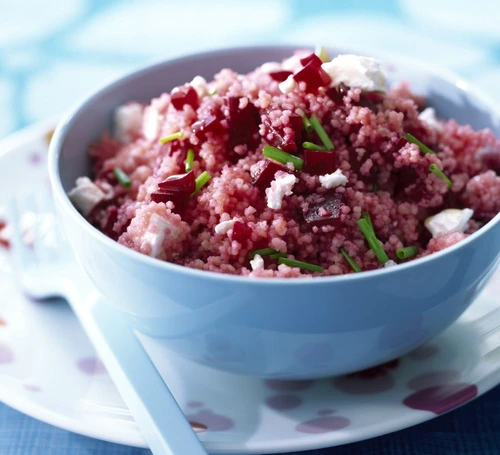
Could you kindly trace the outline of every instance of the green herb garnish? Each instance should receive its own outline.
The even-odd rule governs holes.
[[[305,141],[302,145],[304,149],[322,151],[326,151],[326,147],[322,146],[309,142]]]
[[[331,60],[326,49],[322,46],[316,46],[315,53],[321,60],[323,62],[327,62]]]
[[[257,254],[261,256],[261,257],[270,255],[276,253],[278,253],[278,251],[272,248],[262,248],[264,249],[259,249],[251,251],[248,253],[249,259],[254,259],[254,258]]]
[[[120,185],[125,188],[129,188],[132,186],[132,182],[130,178],[121,168],[117,167],[118,168],[114,168],[113,172]]]
[[[188,149],[185,162],[185,170],[186,172],[190,172],[192,169],[193,164],[194,160],[194,150],[192,149]]]
[[[160,143],[163,144],[170,142],[174,140],[180,139],[184,137],[184,132],[180,131],[181,132],[174,133],[164,137],[160,139]]]
[[[397,248],[396,254],[399,259],[406,259],[411,258],[417,255],[418,253],[418,247],[414,246],[408,246],[410,247],[406,247],[398,249]]]
[[[269,255],[270,259],[273,259],[286,258],[287,255],[285,253],[279,252],[277,252]]]
[[[304,160],[296,156],[283,151],[269,145],[265,145],[263,151],[263,155],[269,158],[286,165],[289,162],[293,163],[296,170],[301,170],[303,165]]]
[[[436,165],[432,163],[429,167],[429,170],[436,175],[444,180],[449,188],[452,188],[453,183],[452,182],[449,177],[445,175],[443,171]]]
[[[329,137],[319,122],[320,121],[314,116],[310,118],[310,122],[313,126],[314,129],[320,138],[327,150],[334,150],[334,146]]]
[[[357,273],[361,272],[362,271],[358,264],[356,262],[347,252],[342,246],[340,249],[340,251],[347,261],[353,270]]]
[[[357,221],[358,226],[362,232],[366,239],[370,247],[375,254],[381,264],[385,264],[389,259],[380,242],[376,236],[373,230],[370,226],[366,219],[363,218]]]
[[[305,129],[307,133],[311,133],[313,130],[314,129],[313,126],[310,121],[306,115],[303,115],[302,118],[303,124]]]
[[[323,267],[316,265],[300,261],[290,259],[282,257],[278,258],[278,263],[287,265],[291,267],[298,267],[304,270],[305,270],[322,273],[324,271]]]
[[[368,213],[370,212],[363,212],[362,215],[362,219],[365,219],[369,225],[370,229],[374,232],[374,229],[370,214]]]
[[[190,197],[194,197],[200,190],[202,187],[206,185],[211,178],[211,175],[206,171],[204,171],[196,178],[195,183],[196,187],[195,192],[191,193]]]
[[[427,154],[431,154],[435,155],[436,153],[431,149],[424,144],[415,137],[409,133],[408,132],[405,136],[408,141],[412,143],[417,145],[419,147],[421,151]]]

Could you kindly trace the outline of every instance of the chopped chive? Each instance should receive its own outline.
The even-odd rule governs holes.
[[[397,248],[396,254],[399,259],[406,259],[411,258],[417,255],[418,253],[418,247],[414,246],[408,246],[410,247],[406,247],[398,249]]]
[[[117,167],[118,168],[114,168],[113,172],[120,185],[125,188],[129,188],[132,186],[132,182],[130,178],[121,168]]]
[[[303,159],[278,149],[269,145],[265,145],[263,151],[263,155],[269,158],[279,162],[286,165],[289,162],[293,163],[296,170],[302,169],[303,163]]]
[[[312,150],[325,151],[327,150],[326,147],[322,146],[309,142],[308,143],[307,141],[302,144],[304,149]]]
[[[257,254],[261,256],[261,257],[270,255],[278,252],[278,251],[272,248],[262,248],[264,249],[259,249],[251,251],[248,253],[249,259],[254,259],[254,258]]]
[[[453,184],[449,177],[445,175],[443,171],[436,165],[432,163],[429,167],[429,170],[436,175],[444,180],[449,188],[451,188]]]
[[[323,62],[327,62],[331,60],[326,49],[322,46],[316,46],[315,53],[322,61]]]
[[[181,132],[174,133],[164,137],[160,139],[160,143],[163,144],[170,142],[174,140],[183,138],[184,136],[184,132],[180,131]]]
[[[278,263],[287,265],[291,267],[298,267],[304,270],[305,270],[322,273],[324,271],[323,267],[317,265],[304,262],[290,259],[282,257],[278,258]]]
[[[211,178],[211,175],[206,171],[204,171],[196,178],[195,183],[196,187],[195,192],[191,193],[190,197],[194,197],[200,190],[202,187],[206,185]]]
[[[384,265],[389,259],[380,242],[377,238],[374,232],[370,227],[369,223],[365,219],[361,218],[357,223],[359,227],[366,239],[370,247],[375,254],[379,261]]]
[[[194,150],[192,149],[188,149],[185,162],[185,170],[186,172],[190,172],[192,169],[194,158]]]
[[[307,133],[311,133],[313,130],[314,129],[310,121],[306,115],[303,115],[302,118],[303,124],[305,129]]]
[[[407,133],[405,137],[410,142],[417,145],[420,149],[423,152],[429,154],[436,154],[435,152],[420,141],[415,137],[409,133]]]
[[[310,118],[310,122],[313,126],[314,129],[327,149],[328,150],[334,150],[334,146],[329,137],[319,122],[320,121],[314,116]]]
[[[353,270],[357,273],[361,272],[362,271],[358,264],[356,262],[347,252],[342,246],[340,249],[340,251],[347,261]]]
[[[374,232],[373,224],[369,212],[363,212],[362,214],[362,218],[366,220],[369,225],[370,229]]]
[[[274,253],[269,256],[271,260],[272,259],[286,258],[287,255],[284,253],[280,252],[275,252],[277,253]]]

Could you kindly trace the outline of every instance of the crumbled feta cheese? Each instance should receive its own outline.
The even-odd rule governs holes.
[[[291,74],[285,81],[281,82],[278,86],[281,92],[285,94],[291,93],[295,88],[296,88],[297,84],[295,80]]]
[[[418,118],[429,126],[439,131],[442,130],[442,126],[438,119],[436,115],[435,109],[431,107],[429,107],[425,109],[418,115]]]
[[[345,186],[348,181],[347,177],[346,177],[339,168],[333,173],[319,176],[319,180],[322,186],[327,189],[335,188],[339,186]]]
[[[426,219],[424,224],[431,233],[434,239],[448,233],[459,232],[463,233],[467,228],[468,221],[469,221],[473,214],[473,210],[467,208],[463,209],[446,209],[439,213]]]
[[[282,71],[282,67],[280,63],[276,62],[266,62],[259,67],[262,72],[269,73],[275,72]]]
[[[392,267],[397,265],[397,263],[396,262],[392,260],[388,260],[384,265],[385,269],[386,268]]]
[[[343,82],[350,87],[355,87],[367,91],[386,91],[386,77],[380,67],[380,62],[373,58],[349,54],[344,55],[340,55],[329,62],[324,63],[322,67],[332,80],[332,86],[336,86]]]
[[[235,220],[227,220],[229,221],[225,221],[221,222],[215,226],[215,233],[225,235],[231,229],[232,229],[235,223]]]
[[[144,109],[142,105],[138,103],[128,103],[117,108],[114,113],[114,137],[122,143],[129,143],[137,136],[141,129],[143,118],[143,111]]]
[[[253,271],[254,271],[265,268],[264,267],[264,261],[262,257],[258,254],[256,254],[253,260],[250,261],[250,264]]]
[[[146,138],[150,140],[154,140],[157,139],[160,133],[161,119],[159,111],[152,106],[148,106],[145,110],[142,128],[143,128],[143,133]]]
[[[150,256],[154,257],[158,257],[162,250],[164,239],[167,234],[173,238],[178,237],[180,233],[180,229],[169,222],[169,221],[155,213],[153,213],[150,218],[147,230],[146,231],[142,238],[144,242],[149,243],[151,246]]]
[[[71,190],[68,194],[68,196],[77,209],[86,217],[98,203],[105,199],[105,193],[87,177],[81,177],[76,179],[76,187]]]
[[[207,81],[203,77],[198,75],[194,77],[190,84],[195,90],[200,98],[207,96],[209,92],[208,87]]]
[[[292,194],[292,189],[297,180],[297,178],[292,174],[286,173],[282,171],[279,171],[275,173],[275,178],[270,187],[266,189],[267,202],[267,206],[272,209],[276,210],[281,209],[283,197],[288,196]]]

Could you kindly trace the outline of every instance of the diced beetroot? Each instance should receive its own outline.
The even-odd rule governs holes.
[[[284,126],[277,128],[274,127],[267,116],[262,121],[265,128],[264,140],[272,146],[287,152],[295,152],[297,151],[302,140],[303,125],[301,117],[297,114],[290,114],[289,119],[289,124],[285,127],[293,129],[292,135],[286,135],[284,131]],[[272,140],[268,139],[269,134],[272,134]]]
[[[393,146],[390,151],[390,153],[395,154],[407,144],[408,144],[408,140],[403,137],[400,137]]]
[[[331,79],[327,73],[320,67],[315,66],[313,62],[309,63],[296,73],[294,74],[294,78],[297,83],[304,82],[306,83],[306,90],[308,93],[312,93],[316,92],[318,88],[324,86],[326,87],[330,85]]]
[[[377,106],[383,101],[384,97],[383,93],[377,92],[363,92],[360,97],[358,105],[364,107],[368,107],[370,110],[375,111]]]
[[[332,87],[326,90],[326,94],[335,104],[339,105],[343,103],[343,99],[346,95],[349,89],[349,87],[342,82],[341,82],[338,87]]]
[[[257,136],[260,120],[260,115],[258,110],[252,102],[248,101],[247,105],[241,110],[239,106],[240,102],[240,97],[227,97],[226,101],[229,109],[228,117],[229,133],[229,147],[232,148],[238,145],[246,145],[250,148],[254,148],[257,144],[258,140]]]
[[[245,223],[239,222],[241,221],[236,221],[233,226],[232,231],[232,235],[231,239],[245,245],[247,240],[249,239],[252,233],[252,228]]]
[[[188,196],[195,191],[196,187],[194,172],[190,170],[187,174],[175,175],[170,176],[165,180],[157,184],[159,189],[159,190],[165,193],[177,193],[181,195]]]
[[[200,139],[205,133],[210,132],[216,134],[224,132],[224,128],[221,123],[223,117],[220,110],[216,111],[215,110],[209,114],[196,122],[192,126],[192,130]]]
[[[250,171],[251,176],[253,184],[257,187],[263,190],[269,187],[274,178],[275,173],[279,171],[288,171],[288,168],[281,164],[274,161],[267,159],[265,159],[260,161],[253,165]]]
[[[306,223],[311,226],[334,225],[340,222],[340,212],[342,201],[342,195],[337,193],[329,193],[325,194],[312,194],[305,200],[309,205],[307,210],[303,213]]]
[[[314,175],[320,175],[332,173],[336,170],[335,156],[334,152],[328,151],[323,151],[309,150],[305,149],[304,152],[304,157],[305,157],[303,170],[308,173]]]
[[[173,89],[171,93],[171,102],[175,109],[181,111],[186,104],[190,105],[194,109],[196,109],[198,105],[198,95],[195,89],[191,85],[178,87]]]
[[[323,62],[314,52],[306,57],[302,58],[300,61],[303,66],[305,66],[309,64],[311,64],[315,67],[320,68]]]
[[[152,192],[151,196],[151,200],[157,203],[166,203],[171,200],[175,206],[175,212],[181,214],[184,208],[185,203],[186,199],[184,196],[179,193],[170,193],[161,191]]]
[[[291,71],[281,70],[283,71],[277,71],[269,73],[269,76],[274,80],[278,82],[282,82],[286,80],[289,76],[293,74]]]

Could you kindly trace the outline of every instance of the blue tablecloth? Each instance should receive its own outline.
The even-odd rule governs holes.
[[[314,0],[254,0],[250,1],[218,0],[167,1],[161,0],[5,0],[0,3],[0,137],[30,123],[61,112],[80,97],[108,79],[152,60],[213,47],[268,42],[309,42],[372,50],[385,49],[451,68],[479,85],[500,103],[500,3],[489,0],[464,1],[456,0],[354,0],[350,1]],[[312,453],[359,454],[475,454],[500,453],[500,388],[450,414],[408,430],[361,443]],[[0,451],[1,455],[78,454],[136,455],[148,452],[93,440],[57,429],[24,416],[4,406],[0,406]]]

